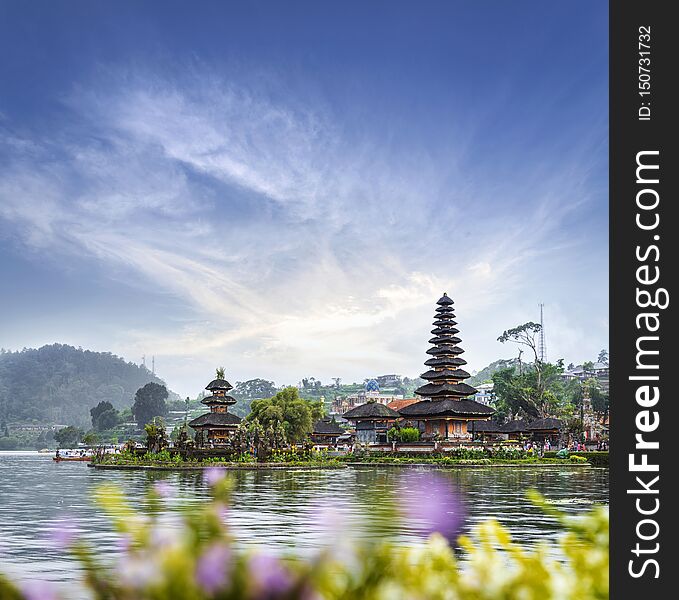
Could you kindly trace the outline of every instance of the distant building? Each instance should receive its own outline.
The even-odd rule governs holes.
[[[311,439],[314,443],[321,444],[326,444],[333,445],[337,443],[337,439],[342,435],[346,433],[344,429],[333,419],[325,418],[314,423]]]
[[[371,401],[386,405],[390,402],[396,400],[403,399],[403,395],[385,394],[380,394],[380,385],[376,379],[371,379],[366,382],[363,390],[355,394],[344,397],[336,397],[332,402],[330,411],[331,415],[344,415],[347,411]]]
[[[374,401],[370,401],[354,408],[346,412],[344,416],[345,418],[355,424],[356,432],[355,436],[357,441],[361,443],[387,443],[387,431],[396,423],[400,416],[399,413],[383,404]]]
[[[201,399],[202,403],[209,407],[210,411],[190,421],[187,425],[197,431],[196,444],[200,447],[225,445],[241,421],[240,417],[228,412],[228,406],[236,403],[236,399],[226,393],[234,387],[226,380],[219,377],[209,383],[206,388],[212,395]]]
[[[602,389],[608,392],[609,388],[609,364],[598,362],[592,364],[591,368],[585,369],[582,364],[565,371],[559,377],[565,381],[578,380],[584,382],[589,379],[596,379]]]
[[[494,383],[486,383],[484,384],[480,384],[476,387],[477,391],[474,396],[474,400],[483,404],[487,406],[491,406],[495,398],[493,391],[494,387]]]
[[[380,386],[384,388],[389,387],[400,386],[402,383],[402,379],[400,375],[394,374],[390,374],[386,375],[381,375],[376,378],[377,382]]]

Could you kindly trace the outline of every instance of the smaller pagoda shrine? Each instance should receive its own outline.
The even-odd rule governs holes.
[[[226,393],[234,387],[224,379],[224,370],[220,368],[217,372],[217,377],[204,388],[212,394],[204,398],[200,402],[209,407],[210,411],[190,421],[188,425],[196,431],[196,446],[201,447],[214,447],[226,445],[230,437],[241,422],[241,418],[228,412],[228,406],[237,403],[236,399]]]
[[[467,362],[459,356],[465,351],[457,344],[462,340],[456,336],[459,332],[452,307],[453,301],[445,294],[438,300],[432,333],[434,337],[429,340],[433,347],[426,351],[432,357],[424,363],[430,369],[420,376],[428,382],[414,391],[423,400],[404,407],[399,410],[400,415],[409,423],[420,429],[424,438],[448,440],[471,440],[472,434],[468,427],[470,422],[489,419],[495,410],[470,398],[477,390],[463,381],[471,375],[461,367]]]
[[[363,443],[387,443],[387,431],[394,425],[399,418],[399,413],[383,404],[379,403],[374,400],[371,400],[366,403],[358,406],[346,412],[343,416],[346,420],[353,422],[356,428],[356,441]]]

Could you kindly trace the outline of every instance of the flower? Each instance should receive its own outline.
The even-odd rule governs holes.
[[[76,541],[79,531],[78,523],[73,519],[68,517],[54,523],[55,528],[50,533],[50,538],[53,544],[58,548],[65,549],[72,545]]]
[[[159,580],[162,576],[159,567],[154,561],[152,557],[139,553],[133,554],[129,554],[119,561],[118,575],[123,585],[130,588],[140,590]]]
[[[164,481],[158,481],[153,484],[153,488],[155,492],[159,497],[164,498],[168,498],[172,496],[174,491],[172,487],[168,482]]]
[[[212,467],[204,470],[204,475],[207,482],[210,486],[216,486],[219,482],[223,480],[225,476],[225,470],[221,468],[216,467]]]
[[[256,593],[255,597],[259,599],[274,598],[279,595],[283,594],[289,590],[292,584],[292,580],[291,575],[278,558],[270,554],[259,553],[252,556],[249,563],[249,570],[254,586]]]
[[[228,569],[230,564],[231,552],[227,546],[221,543],[214,543],[206,548],[197,561],[195,577],[198,584],[206,593],[211,594],[224,587],[228,577]]]
[[[21,591],[25,600],[57,600],[58,596],[55,587],[52,583],[44,581],[27,581],[21,585]]]
[[[413,524],[413,528],[426,535],[438,532],[450,541],[454,541],[457,537],[464,522],[465,512],[464,506],[447,478],[437,473],[408,474],[402,481],[400,497],[404,499],[402,505],[406,518]]]

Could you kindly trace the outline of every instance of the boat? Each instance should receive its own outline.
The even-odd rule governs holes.
[[[53,461],[58,462],[65,462],[69,461],[74,462],[90,462],[92,459],[92,454],[88,453],[58,453],[53,457]]]

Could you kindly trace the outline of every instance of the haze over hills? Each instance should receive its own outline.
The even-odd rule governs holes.
[[[90,409],[101,401],[110,401],[116,409],[131,407],[137,389],[150,382],[166,384],[145,367],[125,360],[108,352],[95,352],[61,344],[52,344],[36,349],[25,349],[15,352],[0,350],[0,419],[3,423],[16,421],[64,424],[91,427]],[[179,397],[169,390],[171,400]]]

